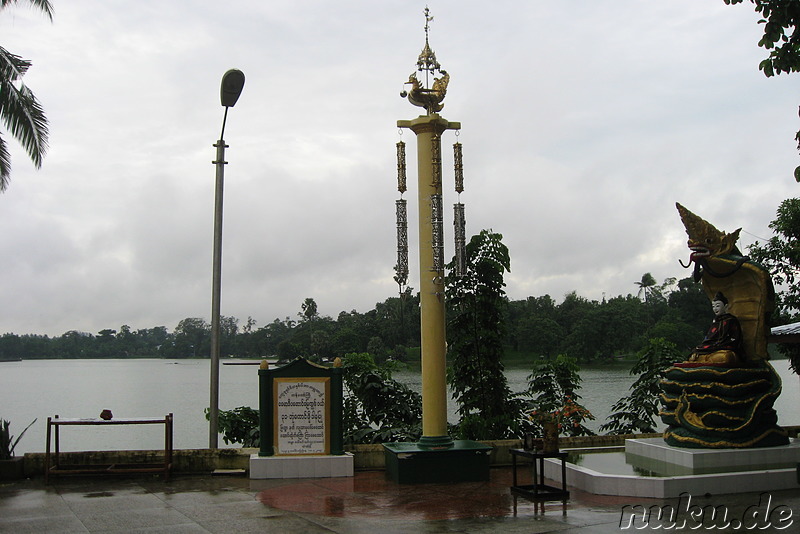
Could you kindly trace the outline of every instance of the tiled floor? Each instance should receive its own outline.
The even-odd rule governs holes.
[[[241,477],[179,476],[168,482],[149,477],[123,478],[63,478],[46,487],[40,479],[0,485],[0,533],[126,533],[130,532],[173,533],[247,533],[251,532],[388,534],[393,533],[562,533],[596,534],[620,531],[621,510],[624,505],[660,506],[674,501],[597,496],[573,490],[564,516],[560,502],[547,504],[545,515],[535,513],[533,504],[510,494],[510,468],[491,469],[491,481],[478,483],[402,485],[387,481],[383,471],[357,472],[355,477],[331,479],[251,480]],[[759,494],[699,497],[694,501],[699,506],[725,504],[733,517],[759,502]],[[762,529],[758,532],[800,532],[800,489],[772,493],[772,507],[783,506],[793,514],[794,526],[783,530]],[[717,528],[715,532],[735,532]]]
[[[513,515],[514,500],[509,491],[510,480],[507,476],[507,471],[494,470],[491,482],[444,484],[399,485],[387,480],[384,473],[379,471],[359,473],[355,478],[312,479],[299,483],[279,483],[258,493],[257,498],[266,505],[288,511],[338,517],[380,517],[388,519],[440,520],[470,517],[504,517]],[[518,513],[533,513],[533,508],[529,501],[518,502]]]

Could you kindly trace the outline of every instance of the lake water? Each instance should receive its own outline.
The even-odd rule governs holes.
[[[208,446],[208,424],[203,413],[209,402],[210,360],[102,359],[98,360],[30,360],[0,363],[0,419],[11,420],[11,432],[15,437],[34,419],[38,419],[23,437],[16,449],[18,455],[28,452],[44,452],[47,416],[76,417],[97,417],[103,409],[110,409],[115,417],[159,417],[171,412],[175,415],[174,432],[175,449],[204,448]],[[163,446],[163,427],[146,425],[131,427],[64,427],[61,433],[61,451],[100,450],[156,449]],[[581,368],[583,404],[598,418],[586,425],[595,431],[604,421],[613,403],[627,394],[634,378],[628,375],[627,367]],[[257,365],[221,365],[219,404],[222,411],[243,405],[258,407]],[[800,379],[789,370],[787,361],[774,361],[774,365],[784,382],[783,393],[776,403],[781,425],[800,425]],[[525,390],[528,370],[508,370],[506,374],[512,391]],[[405,371],[394,376],[419,392],[421,384],[420,373]],[[456,422],[455,405],[451,400],[449,408],[451,422]],[[220,446],[226,446],[220,437]]]

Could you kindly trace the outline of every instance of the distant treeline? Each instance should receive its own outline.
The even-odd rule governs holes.
[[[507,302],[505,336],[509,350],[544,357],[567,354],[584,362],[609,360],[634,354],[644,346],[649,338],[661,337],[687,350],[700,341],[713,316],[709,303],[700,286],[688,278],[677,283],[671,278],[659,286],[647,274],[639,285],[639,295],[619,296],[592,302],[571,292],[559,304],[549,295]],[[400,360],[407,358],[408,348],[419,347],[419,299],[410,289],[400,296],[388,298],[366,313],[342,312],[335,318],[319,315],[313,298],[306,299],[295,319],[289,317],[260,326],[250,317],[243,325],[234,317],[223,317],[221,322],[220,351],[223,357],[234,356],[247,358],[270,357],[288,360],[301,356],[313,359],[329,359],[346,354],[368,352],[378,360],[392,358]],[[164,326],[135,330],[126,325],[117,329],[105,329],[95,334],[71,330],[56,338],[43,335],[6,333],[0,337],[0,359],[91,358],[125,358],[148,357],[179,358],[208,358],[210,354],[210,324],[201,318],[185,318],[171,332]]]

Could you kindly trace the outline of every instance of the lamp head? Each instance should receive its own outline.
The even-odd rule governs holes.
[[[225,107],[233,107],[237,101],[242,91],[245,80],[243,72],[237,69],[229,69],[223,76],[221,84],[221,91],[220,93],[221,105]]]

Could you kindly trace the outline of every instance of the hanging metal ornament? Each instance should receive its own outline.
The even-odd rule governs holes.
[[[454,205],[454,225],[455,247],[455,275],[460,278],[466,274],[466,235],[465,231],[466,227],[464,204],[459,202]]]
[[[430,196],[431,206],[431,212],[432,238],[431,243],[433,251],[433,271],[440,272],[444,270],[444,251],[443,220],[442,195],[435,194]]]
[[[432,175],[432,185],[437,188],[442,186],[442,174],[441,165],[442,161],[441,154],[441,136],[435,133],[431,138],[431,153]]]
[[[406,157],[405,144],[402,140],[397,143],[397,170],[398,190],[401,194],[407,191],[406,182]]]
[[[397,199],[396,204],[397,236],[397,264],[395,268],[396,273],[394,278],[400,287],[400,291],[402,292],[407,283],[409,274],[408,257],[407,211],[406,199]]]
[[[455,191],[459,193],[463,192],[464,188],[463,166],[462,147],[461,142],[457,142],[453,145],[454,151],[454,163],[455,185]]]
[[[463,277],[466,273],[466,231],[465,208],[463,203],[459,202],[454,205],[454,225],[455,259],[454,274],[458,277]],[[454,152],[454,164],[455,190],[458,194],[460,200],[460,195],[464,190],[463,161],[462,146],[460,142],[456,142],[453,146]]]

